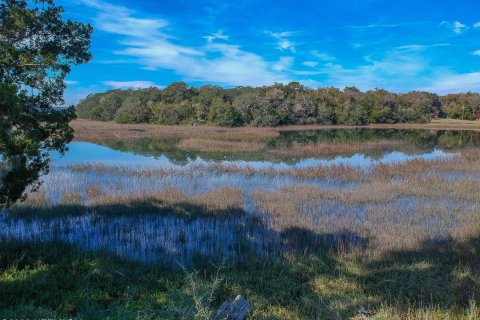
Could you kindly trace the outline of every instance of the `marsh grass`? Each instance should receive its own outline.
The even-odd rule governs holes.
[[[393,149],[406,146],[406,142],[398,140],[378,140],[374,141],[370,141],[353,143],[331,142],[308,144],[304,145],[298,144],[290,146],[287,148],[281,148],[270,150],[271,153],[282,156],[305,157],[311,157],[339,155],[370,152],[376,150]]]
[[[164,138],[168,137],[177,139],[197,137],[206,138],[214,138],[222,140],[238,140],[236,141],[256,140],[256,141],[278,136],[280,131],[306,131],[328,129],[349,129],[353,128],[394,129],[455,130],[480,130],[480,121],[457,121],[451,122],[439,120],[435,120],[428,124],[407,124],[387,125],[383,124],[364,126],[323,126],[315,125],[291,126],[272,128],[253,127],[231,128],[227,128],[204,126],[164,126],[148,124],[119,124],[112,122],[105,122],[80,119],[70,122],[75,131],[75,139],[79,141],[89,141],[93,142],[108,141],[120,139],[125,140],[144,138]]]
[[[194,138],[201,139],[210,139],[228,141],[242,141],[247,142],[264,141],[265,139],[275,137],[279,135],[279,131],[269,128],[231,128],[207,127],[185,126],[164,126],[145,124],[124,124],[120,125],[112,122],[104,122],[85,120],[74,120],[71,124],[75,131],[75,139],[78,141],[86,141],[95,142],[121,140],[134,140],[144,138],[148,138],[177,139],[177,140]]]
[[[167,214],[192,218],[211,215],[218,216],[234,215],[244,209],[244,199],[242,190],[229,187],[213,190],[197,196],[190,196],[175,189],[167,189],[157,192],[146,192],[139,194],[132,194],[128,195],[103,193],[98,186],[88,186],[86,192],[87,198],[83,199],[79,192],[68,192],[62,195],[58,204],[54,204],[47,199],[44,188],[40,188],[40,192],[32,194],[25,202],[15,205],[11,210],[10,214],[19,218],[31,216],[42,218],[58,216],[59,212],[63,214],[84,214],[90,212],[95,212],[101,215],[111,215],[116,216],[121,215],[152,214]]]
[[[142,167],[90,164],[53,167],[41,189],[0,217],[0,318],[35,317],[94,319],[169,319],[206,317],[225,300],[242,293],[253,304],[252,319],[479,319],[480,283],[480,150],[467,149],[450,158],[433,160],[412,160],[404,163],[378,164],[368,168],[341,166],[298,168],[255,167],[221,163],[209,163],[184,167]],[[179,262],[186,265],[191,278],[186,280],[184,272],[175,267]],[[225,266],[217,276],[213,263],[225,260]],[[132,126],[132,134],[145,134]],[[215,295],[205,295],[211,288],[215,288]]]
[[[211,139],[187,138],[189,139],[182,139],[177,145],[178,149],[190,150],[204,152],[224,152],[235,153],[254,152],[262,150],[265,146],[265,144],[260,142],[250,141],[215,140]]]

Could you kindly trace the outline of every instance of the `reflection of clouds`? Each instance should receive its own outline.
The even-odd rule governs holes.
[[[292,164],[284,162],[264,161],[231,160],[215,161],[203,159],[200,155],[193,159],[189,159],[185,165],[179,165],[164,155],[157,157],[144,156],[131,153],[114,150],[107,147],[85,142],[72,142],[69,147],[69,152],[63,157],[53,154],[54,165],[65,165],[79,163],[92,163],[115,166],[141,167],[164,167],[180,169],[187,169],[191,167],[204,166],[213,163],[219,163],[223,165],[234,165],[237,167],[246,167],[256,169],[280,169],[301,168],[342,165],[354,167],[368,168],[377,164],[383,164],[400,163],[412,160],[432,160],[446,158],[453,156],[453,153],[447,153],[441,150],[413,155],[395,151],[390,153],[385,154],[379,158],[374,158],[361,154],[357,154],[347,157],[340,156],[332,159],[308,158],[299,160]]]

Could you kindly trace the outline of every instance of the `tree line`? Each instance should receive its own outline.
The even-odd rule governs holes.
[[[480,93],[451,94],[443,97],[433,93],[415,91],[399,94],[380,89],[363,92],[354,87],[347,87],[342,90],[335,88],[325,88],[309,89],[296,82],[260,87],[238,87],[227,89],[217,86],[189,87],[185,82],[175,82],[162,90],[154,87],[144,89],[112,90],[102,93],[92,94],[80,101],[76,107],[79,118],[107,121],[113,120],[119,123],[152,123],[168,125],[190,124],[228,126],[273,126],[294,124],[353,125],[360,125],[376,123],[416,123],[429,122],[432,118],[445,117],[471,120],[480,114]]]

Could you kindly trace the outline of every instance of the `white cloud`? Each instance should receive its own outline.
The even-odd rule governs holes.
[[[278,48],[282,51],[289,50],[293,53],[297,52],[296,51],[296,44],[288,39],[293,36],[296,33],[289,31],[285,31],[287,32],[282,32],[274,33],[270,32],[269,34],[273,37],[278,40],[277,44]]]
[[[316,67],[319,63],[315,61],[305,61],[304,60],[303,65],[310,67]]]
[[[228,40],[227,36],[220,32],[206,37],[208,44],[202,47],[194,48],[178,44],[182,40],[165,33],[165,28],[168,24],[166,20],[159,19],[137,18],[135,12],[127,8],[113,5],[101,0],[79,0],[84,4],[97,10],[98,14],[94,19],[97,29],[122,36],[119,42],[121,49],[115,50],[114,54],[127,56],[137,60],[145,69],[154,70],[162,68],[172,70],[188,81],[199,81],[229,85],[262,85],[287,81],[288,77],[279,71],[278,62],[269,62],[257,54],[243,50],[237,44],[215,43],[214,39]],[[279,33],[279,37],[290,36],[286,33]],[[289,44],[288,49],[294,50]]]
[[[65,84],[70,85],[77,85],[80,83],[77,81],[69,80],[65,80]]]
[[[423,77],[423,74],[429,70],[429,66],[423,57],[421,56],[419,51],[414,50],[408,51],[395,49],[386,53],[381,59],[374,59],[370,57],[365,57],[366,64],[352,68],[346,68],[340,64],[328,63],[321,70],[327,77],[326,81],[329,86],[342,87],[354,85],[362,90],[368,90],[380,87],[393,91],[402,92],[407,86],[412,87],[417,86]]]
[[[435,43],[433,44],[413,44],[396,47],[396,49],[407,50],[418,50],[418,51],[426,49],[433,47],[444,47],[451,46],[451,44],[449,43]]]
[[[422,50],[426,48],[428,46],[424,45],[421,45],[413,44],[411,45],[406,45],[397,47],[397,49],[416,50]]]
[[[320,52],[316,50],[312,50],[311,52],[310,50],[311,55],[312,55],[317,58],[323,61],[327,61],[326,62],[330,61],[334,61],[336,58],[328,54]]]
[[[476,23],[473,25],[475,28],[480,28],[480,21]]]
[[[285,71],[290,69],[293,64],[294,60],[294,58],[292,57],[281,57],[279,61],[272,66],[273,70],[278,71]]]
[[[367,29],[386,28],[395,28],[403,25],[405,24],[371,24],[367,25],[351,25],[342,27],[342,28],[357,29]]]
[[[208,43],[212,43],[213,41],[217,39],[221,40],[225,40],[225,41],[229,39],[229,37],[228,36],[224,34],[222,30],[221,30],[217,32],[207,36],[202,37],[206,39],[207,39]]]
[[[459,34],[464,30],[462,29],[466,28],[466,25],[459,22],[460,21],[455,21],[453,25],[454,27],[454,32],[458,34]]]
[[[477,50],[472,53],[472,54],[478,56],[480,56],[480,50]]]
[[[109,86],[115,89],[119,89],[138,88],[161,87],[150,81],[124,81],[126,82],[118,81],[103,81],[102,84]]]
[[[210,59],[203,57],[199,59],[185,59],[181,66],[177,66],[177,72],[184,75],[188,80],[212,82],[217,83],[233,85],[250,85],[254,86],[267,85],[276,82],[287,82],[287,77],[278,72],[274,68],[278,63],[272,65],[256,54],[245,51],[236,45],[226,44],[210,44],[205,49],[207,53],[219,54],[220,56],[216,58]]]
[[[460,34],[468,28],[466,25],[458,21],[453,21],[455,22],[451,23],[447,21],[442,21],[441,25],[447,26],[448,28],[452,29],[454,33],[459,34]]]
[[[96,27],[104,31],[120,35],[131,36],[148,37],[149,35],[157,33],[158,30],[168,25],[167,21],[160,19],[156,19],[138,18],[132,17],[130,9],[121,6],[113,5],[105,1],[99,0],[78,0],[82,3],[92,8],[99,10],[99,14],[95,19]]]
[[[456,74],[448,72],[438,77],[430,86],[422,88],[422,90],[433,92],[440,94],[444,94],[466,92],[471,91],[478,92],[480,88],[480,72],[467,73],[461,74]]]

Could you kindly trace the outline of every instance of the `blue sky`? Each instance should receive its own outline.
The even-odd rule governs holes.
[[[241,85],[261,86],[281,82],[298,81],[309,87],[328,86],[340,87],[355,86],[363,90],[383,88],[397,92],[416,90],[426,90],[443,94],[453,92],[480,91],[480,1],[470,0],[444,1],[420,0],[385,1],[381,0],[265,1],[241,0],[234,1],[152,0],[141,1],[83,0],[56,0],[66,11],[65,17],[91,23],[95,29],[92,41],[93,61],[87,65],[77,66],[67,78],[66,104],[75,103],[90,93],[116,88],[163,86],[175,81],[185,81],[191,85],[216,84],[226,87]]]

